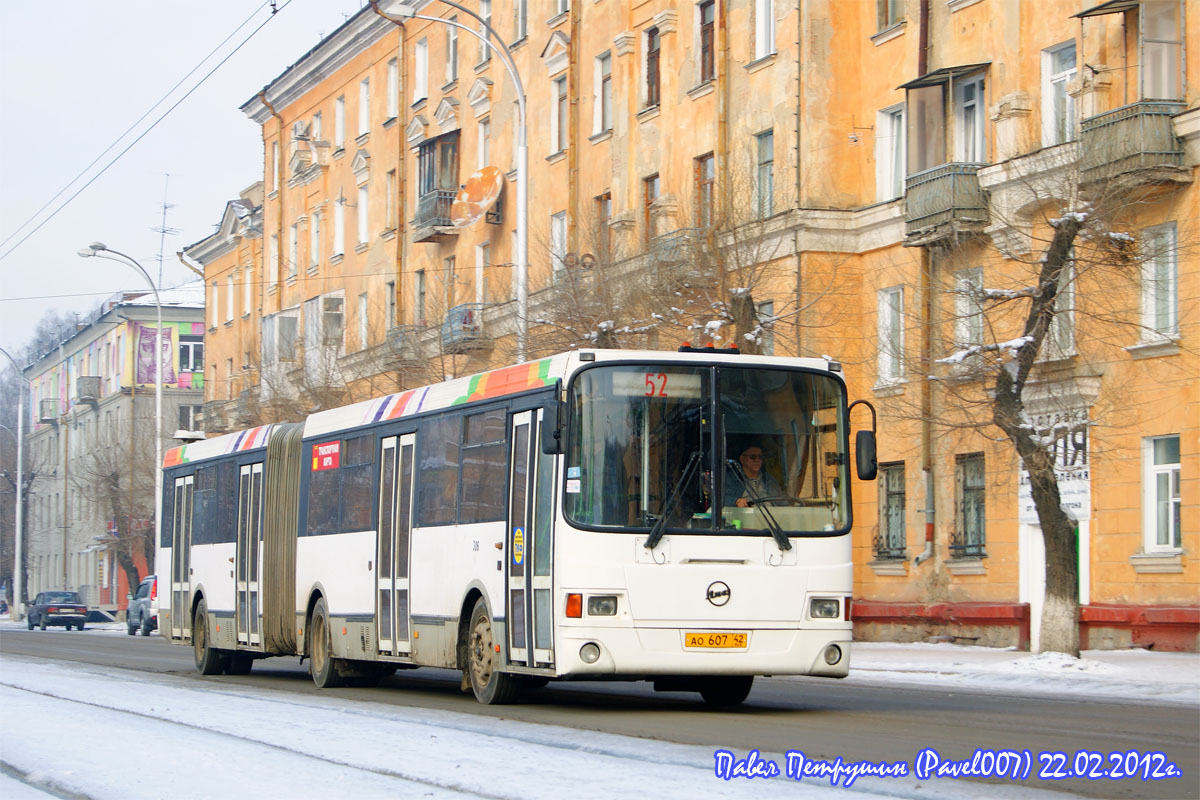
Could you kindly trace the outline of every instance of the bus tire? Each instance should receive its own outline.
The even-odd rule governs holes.
[[[737,705],[743,702],[751,690],[754,676],[721,676],[701,679],[699,691],[706,704],[713,707],[725,707]]]
[[[192,635],[195,664],[198,671],[203,675],[212,675],[219,674],[224,666],[220,651],[212,647],[207,624],[208,622],[206,602],[202,599],[197,606],[193,623]]]
[[[254,659],[250,656],[238,654],[234,654],[227,658],[224,670],[227,675],[245,675],[251,672]]]
[[[324,599],[317,600],[309,627],[309,653],[310,673],[316,686],[322,689],[344,686],[344,679],[339,669],[339,660],[332,657],[332,633]]]
[[[490,617],[486,603],[480,598],[474,607],[468,632],[466,669],[474,695],[479,702],[487,705],[512,703],[521,688],[519,677],[497,670],[495,644]]]

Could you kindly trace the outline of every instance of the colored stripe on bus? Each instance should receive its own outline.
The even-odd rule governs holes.
[[[186,445],[181,446],[169,449],[164,456],[163,468],[179,465],[184,463],[188,460],[185,455]]]
[[[451,405],[455,405],[500,397],[542,387],[551,384],[549,377],[550,359],[543,359],[474,376],[469,383],[466,395],[455,400]]]

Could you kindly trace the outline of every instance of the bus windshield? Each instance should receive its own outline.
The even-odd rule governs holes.
[[[849,461],[844,427],[845,389],[839,380],[816,372],[751,366],[694,367],[676,364],[621,365],[589,367],[573,380],[569,397],[570,415],[564,507],[569,520],[582,527],[619,530],[648,530],[656,526],[692,532],[827,535],[849,531]]]

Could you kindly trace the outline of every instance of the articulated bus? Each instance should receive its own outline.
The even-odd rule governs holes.
[[[653,680],[657,689],[696,691],[712,706],[744,701],[756,675],[844,676],[848,673],[852,581],[849,410],[839,363],[682,348],[681,352],[577,351],[312,414],[302,423],[269,425],[176,447],[166,454],[158,563],[169,579],[159,593],[160,632],[173,643],[191,646],[201,674],[245,674],[260,657],[299,655],[319,687],[375,683],[398,669],[428,666],[463,670],[463,686],[484,703],[512,702],[522,689],[556,680]],[[870,428],[857,433],[856,464],[860,479],[874,478],[874,409]]]

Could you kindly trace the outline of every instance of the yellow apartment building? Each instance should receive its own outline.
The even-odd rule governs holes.
[[[1060,229],[1078,230],[1056,276],[1042,345],[1023,395],[1028,428],[1054,457],[1063,504],[1076,523],[1083,645],[1195,650],[1200,629],[1200,568],[1189,557],[1200,545],[1200,393],[1197,165],[1200,161],[1200,72],[1186,45],[1200,40],[1200,17],[1181,0],[804,0],[701,0],[479,0],[468,5],[499,33],[525,88],[528,139],[528,310],[518,312],[516,163],[519,104],[502,49],[480,43],[474,16],[432,0],[400,25],[368,5],[241,107],[263,130],[262,208],[245,224],[231,203],[219,233],[187,249],[205,267],[210,296],[206,415],[211,433],[499,365],[525,357],[581,346],[672,347],[682,341],[730,343],[783,355],[828,355],[844,363],[853,396],[871,400],[879,411],[881,479],[856,488],[856,634],[861,638],[923,639],[935,634],[986,645],[1038,645],[1046,562],[1038,520],[1013,445],[991,421],[996,381],[1019,345],[1046,251]],[[497,201],[455,225],[454,196],[485,165],[503,174]]]

